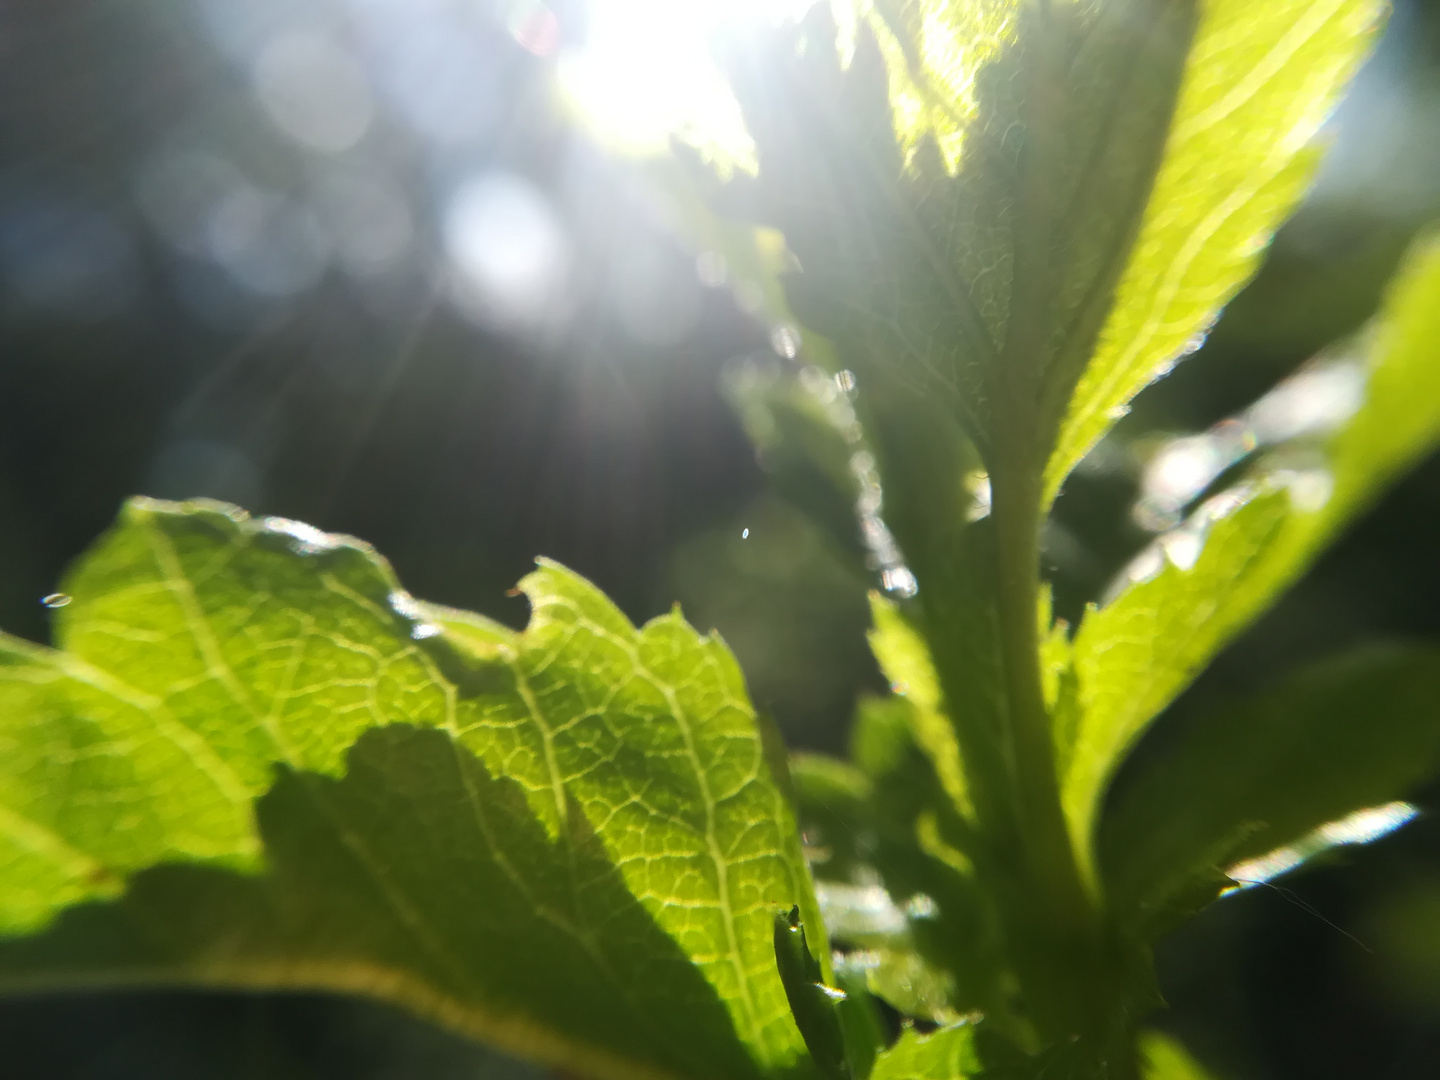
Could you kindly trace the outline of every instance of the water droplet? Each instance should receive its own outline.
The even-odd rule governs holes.
[[[287,536],[295,540],[290,549],[297,554],[304,556],[312,555],[335,549],[340,546],[340,541],[332,535],[305,523],[278,517],[269,517],[264,519],[263,526],[267,532]]]
[[[933,898],[923,893],[915,893],[905,904],[903,909],[908,917],[912,919],[932,919],[938,917],[938,906]]]
[[[41,599],[41,603],[46,607],[52,609],[56,609],[64,607],[72,602],[72,597],[67,594],[58,592],[47,595]]]
[[[402,590],[397,590],[390,593],[387,598],[390,607],[399,616],[412,622],[410,636],[415,640],[423,640],[438,636],[443,632],[441,627],[425,620],[425,612],[421,603],[408,593]]]
[[[1203,549],[1206,537],[1203,530],[1184,526],[1167,534],[1159,541],[1168,560],[1179,569],[1187,571],[1193,569]]]
[[[806,365],[799,373],[799,381],[803,389],[827,406],[835,402],[839,395],[839,391],[833,379],[821,369],[813,365]]]
[[[419,603],[407,592],[398,590],[390,593],[387,599],[393,611],[405,619],[418,620],[422,618],[422,613]]]
[[[885,559],[885,554],[880,551],[883,546],[891,542],[893,538],[882,520],[876,514],[866,514],[860,527],[868,545]]]
[[[1146,497],[1161,509],[1178,510],[1197,496],[1231,464],[1230,454],[1207,434],[1173,439],[1153,456],[1147,465],[1142,480],[1142,487]]]
[[[817,900],[833,933],[837,923],[844,922],[847,928],[868,935],[873,934],[888,935],[905,933],[908,927],[905,915],[882,886],[866,884],[844,884],[832,881],[820,881],[815,883]]]
[[[1166,561],[1165,555],[1158,544],[1151,544],[1138,554],[1121,573],[1102,599],[1101,606],[1107,604],[1131,585],[1143,584],[1156,578],[1164,568]]]
[[[913,573],[906,567],[902,565],[885,569],[882,573],[882,584],[887,591],[903,598],[910,598],[916,595],[918,591],[918,582]]]
[[[1193,354],[1201,349],[1207,340],[1208,334],[1208,329],[1196,333],[1186,340],[1179,353],[1179,357],[1185,357]],[[1173,367],[1173,361],[1170,366]]]
[[[698,254],[696,261],[696,275],[700,283],[706,287],[713,288],[723,287],[728,281],[728,267],[725,259],[719,252],[708,250]]]
[[[1282,382],[1248,409],[1245,416],[1254,428],[1261,443],[1276,443],[1308,435],[1323,435],[1338,428],[1353,416],[1363,402],[1366,389],[1367,374],[1363,364],[1349,358],[1340,361],[1311,364]]]
[[[800,338],[798,331],[793,327],[787,324],[782,324],[777,326],[772,330],[770,339],[772,347],[777,354],[788,359],[793,359],[799,354]]]
[[[1281,470],[1272,477],[1288,489],[1292,504],[1297,510],[1310,513],[1318,512],[1327,504],[1334,490],[1334,478],[1328,470],[1316,468],[1299,470]]]
[[[1107,419],[1114,420],[1120,420],[1129,414],[1131,408],[1127,405],[1119,405],[1107,410],[1106,415]]]
[[[851,371],[847,369],[836,374],[835,381],[840,390],[846,393],[850,393],[855,390],[857,383],[855,374]]]
[[[838,396],[829,409],[831,423],[844,434],[849,429],[857,425],[857,420],[853,407],[845,396]]]
[[[1157,500],[1146,497],[1137,501],[1131,512],[1131,518],[1136,525],[1147,532],[1156,533],[1164,532],[1177,526],[1181,520],[1180,514],[1174,510],[1159,504]]]
[[[748,527],[742,530],[742,539],[747,539],[749,535],[750,531]]]
[[[1256,494],[1256,487],[1254,483],[1246,481],[1223,491],[1206,500],[1196,512],[1197,516],[1203,515],[1207,525],[1229,516],[1250,502]]]
[[[971,497],[972,501],[966,513],[967,521],[974,522],[984,519],[990,514],[992,494],[990,480],[988,474],[982,470],[973,470],[965,477],[965,486]]]

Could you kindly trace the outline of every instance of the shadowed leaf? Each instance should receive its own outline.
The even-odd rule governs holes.
[[[1107,889],[1115,906],[1149,928],[1165,928],[1229,884],[1224,872],[1234,864],[1288,846],[1323,824],[1403,796],[1440,767],[1440,649],[1415,647],[1368,651],[1310,669],[1273,691],[1190,723],[1183,738],[1125,789],[1103,819],[1099,845]]]
[[[597,1075],[629,1075],[630,1064],[674,1075],[708,1075],[711,1061],[762,1074],[809,1066],[773,962],[771,914],[796,904],[819,927],[789,804],[774,779],[735,662],[719,642],[698,636],[674,613],[636,629],[592,585],[548,562],[521,583],[534,611],[525,633],[411,599],[368,546],[291,522],[253,519],[219,504],[164,504],[139,500],[69,578],[56,652],[6,639],[0,670],[3,834],[0,886],[6,930],[32,931],[76,899],[114,897],[126,879],[156,863],[186,862],[257,871],[262,843],[297,842],[281,808],[300,804],[276,794],[263,838],[252,825],[252,800],[270,788],[278,764],[312,789],[345,770],[345,752],[364,731],[400,723],[428,729],[497,784],[508,835],[489,859],[547,904],[521,905],[489,932],[532,943],[524,965],[484,969],[484,943],[451,964],[446,984],[432,982],[456,926],[430,925],[425,903],[385,893],[399,846],[367,863],[375,881],[348,927],[347,949],[364,960],[368,917],[381,937],[404,925],[414,964],[390,948],[376,994],[403,985],[402,1004],[440,998],[452,1023],[520,1040],[512,1048],[555,1061],[585,1060]],[[655,929],[644,941],[694,967],[663,995],[666,961],[647,971],[658,992],[626,1022],[589,1028],[577,1012],[547,1008],[520,982],[568,980],[574,950],[623,949],[640,932],[615,915],[620,896]],[[470,896],[472,861],[439,840],[478,812],[454,787],[448,823],[438,811],[421,870],[435,882],[436,918],[459,920],[464,897],[445,895],[444,881]],[[195,928],[197,949],[172,958],[165,978],[217,984],[203,936],[230,943],[223,921]],[[247,967],[250,986],[309,985],[304,953],[283,958],[284,942],[270,942],[267,961]],[[642,1037],[633,1021],[661,1003],[672,1037]],[[371,781],[346,779],[358,799],[384,800],[385,771],[371,770]],[[611,983],[592,992],[625,1000],[633,977],[602,966]],[[92,972],[94,986],[127,979],[122,962]],[[37,958],[22,974],[26,987],[46,985],[45,962]],[[281,883],[274,904],[303,903]],[[710,989],[703,996],[679,987],[697,978]],[[729,1024],[715,1027],[711,1001],[723,1007]],[[22,977],[0,961],[0,983]],[[592,887],[612,899],[590,904]]]

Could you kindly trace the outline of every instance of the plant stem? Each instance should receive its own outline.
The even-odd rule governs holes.
[[[1066,59],[1050,3],[1040,0],[1027,13],[1032,22],[1023,99],[1025,138],[1019,175],[1010,316],[999,362],[992,372],[989,463],[994,531],[995,598],[1006,705],[1004,720],[1014,818],[1021,843],[1021,874],[1007,900],[1010,944],[1035,1020],[1054,1037],[1100,1039],[1111,1024],[1108,995],[1096,991],[1104,984],[1100,924],[1081,875],[1065,821],[1040,668],[1038,615],[1040,535],[1043,519],[1043,471],[1054,432],[1044,430],[1040,404],[1054,344],[1054,233],[1063,151],[1056,118],[1063,115]]]
[[[1056,1035],[1093,1034],[1105,1021],[1095,1014],[1094,987],[1098,957],[1098,926],[1091,900],[1083,884],[1062,809],[1048,713],[1041,680],[1037,607],[1039,587],[1039,470],[1028,467],[1029,454],[1007,448],[998,451],[996,459],[1017,462],[1019,467],[992,472],[997,616],[1004,678],[1008,748],[1011,766],[1013,811],[1023,853],[1022,879],[1017,884],[1020,908],[1012,935],[1032,937],[1051,955],[1038,957],[1038,971],[1021,974],[1043,1027],[1057,1027]]]
[[[1015,785],[1016,816],[1036,867],[1049,882],[1068,893],[1073,859],[1062,813],[1048,717],[1041,682],[1037,609],[1039,586],[1039,553],[1038,522],[1030,487],[1003,473],[993,479],[998,613],[1008,710],[1009,736]]]
[[[1077,866],[1063,812],[1040,670],[1038,614],[1041,468],[1037,467],[1023,390],[1002,407],[1024,420],[999,426],[1006,441],[991,457],[992,510],[989,522],[968,523],[964,476],[978,460],[953,437],[954,423],[931,403],[885,394],[882,384],[860,400],[885,481],[886,517],[921,585],[916,603],[961,751],[979,832],[984,836],[986,889],[1004,931],[1029,1014],[1041,1037],[1037,1047],[1081,1036],[1098,1047],[1119,1016],[1106,972],[1100,923]]]

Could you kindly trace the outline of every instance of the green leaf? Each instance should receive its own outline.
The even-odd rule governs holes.
[[[904,1033],[895,1045],[878,1056],[870,1080],[960,1080],[980,1075],[983,1066],[976,1048],[975,1029],[967,1025],[942,1029],[928,1035],[921,1035],[911,1030]]]
[[[1176,1040],[1158,1032],[1148,1031],[1140,1036],[1140,1051],[1143,1063],[1143,1080],[1211,1080],[1211,1075],[1192,1058]]]
[[[825,922],[838,948],[852,950],[837,961],[837,973],[863,978],[869,990],[909,1016],[950,1023],[969,1011],[982,1010],[997,1014],[1005,1010],[998,931],[977,890],[967,847],[974,841],[941,786],[931,761],[915,743],[914,709],[905,698],[862,699],[851,739],[852,764],[813,754],[796,754],[791,759],[805,835],[816,863],[817,891]]]
[[[1191,5],[1148,0],[1108,4],[902,0],[853,6],[840,39],[849,67],[841,68],[829,7],[817,7],[804,22],[730,58],[730,78],[757,149],[758,176],[731,183],[731,204],[782,231],[803,269],[786,283],[792,309],[803,322],[835,343],[840,360],[858,373],[861,392],[933,397],[961,420],[985,456],[1019,457],[1039,469],[1100,327],[1150,190],[1194,23]]]
[[[1206,0],[1196,30],[1164,152],[1140,228],[1091,359],[1072,396],[1044,480],[1047,505],[1077,463],[1124,411],[1127,401],[1196,346],[1220,311],[1255,269],[1270,236],[1306,189],[1320,156],[1312,139],[1373,39],[1385,5],[1378,0]]]
[[[1112,774],[1145,727],[1227,643],[1291,584],[1344,525],[1366,509],[1389,481],[1436,445],[1440,432],[1440,243],[1421,244],[1397,277],[1378,320],[1351,348],[1365,376],[1365,400],[1356,413],[1313,452],[1320,456],[1302,468],[1285,462],[1203,507],[1173,537],[1163,539],[1137,563],[1139,579],[1106,606],[1088,613],[1075,637],[1073,655],[1082,712],[1062,795],[1076,849],[1087,851],[1099,801]],[[1175,539],[1187,542],[1176,558]]]
[[[1287,847],[1322,825],[1356,811],[1396,800],[1440,769],[1440,648],[1395,648],[1371,650],[1315,666],[1270,693],[1190,723],[1181,738],[1120,793],[1101,823],[1099,849],[1108,891],[1124,922],[1139,916],[1152,926],[1209,901],[1228,881],[1224,872],[1236,863]]]
[[[777,967],[794,1017],[812,1057],[825,1080],[851,1080],[852,1074],[846,1052],[846,1044],[836,1004],[844,996],[842,991],[826,985],[823,972],[807,941],[797,906],[787,914],[777,912],[774,917],[774,947]]]
[[[801,824],[814,875],[819,880],[851,882],[868,864],[874,842],[873,808],[870,802],[873,790],[869,777],[848,763],[824,755],[800,752],[791,756],[789,764],[798,799]],[[826,926],[833,926],[827,913]]]
[[[910,701],[914,740],[929,756],[946,793],[962,813],[974,814],[966,787],[958,740],[948,717],[943,712],[940,686],[925,638],[892,602],[872,591],[871,604],[873,628],[869,634],[871,649],[895,692]]]
[[[734,660],[718,641],[698,636],[674,613],[635,629],[592,585],[548,562],[521,583],[534,611],[525,633],[410,599],[375,552],[357,541],[211,504],[136,502],[65,583],[74,601],[60,612],[57,652],[6,639],[0,693],[3,916],[12,935],[39,929],[55,911],[87,896],[44,932],[0,947],[0,987],[101,986],[134,982],[336,990],[375,994],[516,1051],[598,1076],[758,1076],[811,1068],[774,965],[772,914],[798,904],[808,925],[820,926],[789,804],[775,780]]]
[[[953,1004],[958,996],[955,980],[948,972],[933,966],[911,946],[903,948],[882,947],[865,951],[837,965],[837,976],[845,987],[845,976],[858,977],[870,993],[886,1002],[905,1016],[943,1025],[959,1023],[962,1017]]]
[[[875,1058],[885,1041],[881,1019],[871,998],[863,972],[837,973],[838,988],[826,984],[821,965],[811,951],[796,907],[788,914],[775,915],[775,948],[777,964],[795,1018],[813,1058],[823,1075],[831,1080],[868,1080]]]
[[[443,731],[396,726],[367,732],[351,751],[343,780],[285,769],[256,807],[269,870],[260,878],[198,865],[166,864],[134,875],[123,900],[71,908],[44,934],[0,942],[0,986],[9,991],[152,985],[324,990],[380,997],[463,1033],[527,1056],[601,1077],[758,1077],[722,1000],[682,948],[636,898],[573,800],[564,832],[553,837],[528,808],[524,787],[490,772]]]
[[[836,981],[846,997],[836,1003],[845,1039],[846,1053],[852,1075],[859,1080],[868,1080],[876,1058],[889,1040],[887,1017],[883,1016],[864,972],[846,970],[836,967]]]

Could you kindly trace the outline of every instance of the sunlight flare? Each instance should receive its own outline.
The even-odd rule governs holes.
[[[587,40],[582,47],[564,52],[559,61],[559,82],[569,102],[598,136],[630,152],[645,154],[664,152],[672,135],[691,143],[713,160],[743,164],[753,163],[754,149],[733,96],[711,50],[717,34],[726,29],[760,25],[798,18],[815,0],[591,0]]]

